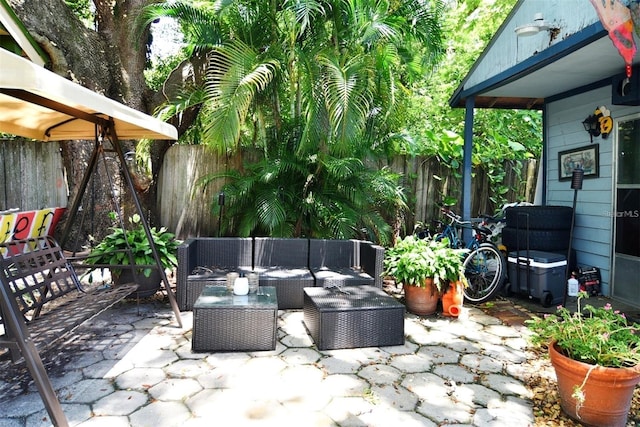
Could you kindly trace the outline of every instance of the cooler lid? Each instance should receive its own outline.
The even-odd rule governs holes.
[[[508,254],[509,258],[513,258],[515,262],[515,258],[527,259],[527,255],[530,260],[537,263],[542,263],[546,264],[562,262],[566,262],[566,255],[558,253],[535,250],[525,251],[527,250],[522,250],[518,251],[513,251]]]

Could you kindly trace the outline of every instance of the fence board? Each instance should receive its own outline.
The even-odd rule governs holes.
[[[197,185],[197,181],[207,174],[224,171],[228,167],[236,167],[240,157],[228,160],[225,156],[220,156],[204,146],[188,145],[173,145],[167,152],[159,175],[158,190],[158,205],[161,223],[174,232],[178,238],[183,239],[187,237],[206,236],[218,236],[218,217],[213,210],[217,201],[217,196],[224,181],[212,183],[205,188]],[[234,161],[234,165],[227,164]]]
[[[0,142],[0,175],[2,179],[2,185],[0,191],[0,210],[16,209],[23,210],[37,210],[50,207],[66,207],[68,202],[67,187],[59,144],[55,142],[44,143],[39,141],[9,140]]]

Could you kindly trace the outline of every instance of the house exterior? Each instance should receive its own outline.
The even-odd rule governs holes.
[[[612,41],[595,8],[589,0],[520,0],[450,99],[451,107],[466,108],[465,150],[469,152],[465,172],[470,171],[470,152],[473,136],[473,111],[477,108],[518,108],[543,110],[543,146],[541,204],[575,206],[575,222],[572,244],[579,265],[599,267],[602,279],[602,293],[640,308],[640,66],[640,53],[633,56],[628,78],[625,60]],[[573,188],[575,166],[583,168],[585,174],[581,189]],[[463,193],[470,197],[469,187],[470,173],[465,173]],[[591,116],[596,129],[590,134],[583,123]],[[626,8],[632,1],[614,0],[616,9]],[[609,8],[613,4],[608,0],[601,3]],[[469,204],[469,197],[464,197],[463,206]]]

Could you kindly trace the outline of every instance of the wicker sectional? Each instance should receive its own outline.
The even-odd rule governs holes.
[[[177,278],[177,298],[180,311],[191,311],[196,300],[206,285],[212,285],[225,286],[227,273],[232,271],[247,272],[252,270],[253,262],[253,239],[249,238],[193,238],[187,240],[179,246],[177,253],[178,257]]]
[[[338,287],[356,285],[371,285],[382,289],[382,265],[385,249],[368,241],[351,240],[263,238],[190,238],[178,247],[178,264],[176,281],[178,305],[181,310],[188,311],[193,309],[193,305],[206,285],[224,285],[227,271],[235,271],[246,274],[253,270],[260,274],[260,285],[265,286],[274,286],[277,291],[279,309],[303,309],[303,289],[307,287]]]

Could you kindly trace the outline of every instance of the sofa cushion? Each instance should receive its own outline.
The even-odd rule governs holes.
[[[309,244],[307,239],[272,238],[264,237],[256,237],[254,240],[254,268],[278,266],[284,268],[291,267],[298,268],[302,267],[307,268],[308,264]]]
[[[373,277],[359,268],[342,268],[332,269],[328,267],[320,267],[312,270],[316,286],[325,288],[355,285],[374,285],[375,281]]]
[[[314,278],[308,268],[304,267],[297,268],[291,267],[272,266],[270,267],[255,267],[254,272],[258,273],[260,286],[272,286],[276,288],[279,309],[301,309],[303,305],[303,289],[306,287],[314,287]]]
[[[309,246],[309,263],[310,269],[316,280],[316,286],[325,288],[346,286],[351,285],[374,285],[375,280],[370,273],[364,270],[361,265],[361,241],[355,240],[310,239]]]
[[[250,271],[252,267],[253,251],[253,240],[249,238],[222,238],[200,237],[188,239],[178,247],[178,262],[176,284],[178,305],[180,310],[191,310],[196,298],[204,287],[209,284],[223,284],[226,279],[226,274],[231,271],[244,272]]]

